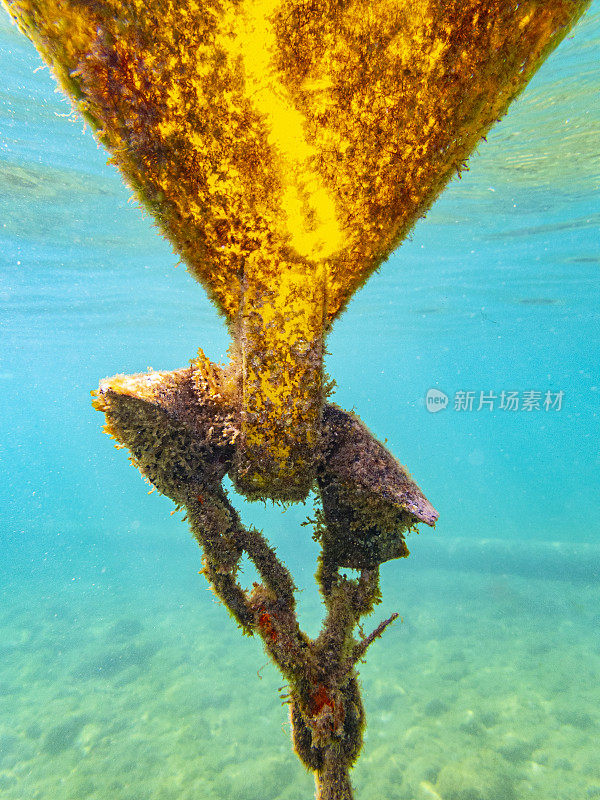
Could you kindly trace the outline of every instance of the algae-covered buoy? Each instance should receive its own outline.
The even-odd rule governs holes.
[[[323,404],[323,335],[354,292],[399,243],[428,207],[587,5],[587,0],[465,0],[461,3],[426,0],[355,0],[351,2],[288,0],[245,0],[238,2],[175,0],[2,0],[19,25],[30,36],[129,183],[227,319],[237,348],[241,433],[236,452],[236,484],[247,495],[296,500],[305,496],[314,478],[313,464]]]
[[[295,748],[303,762],[315,772],[320,800],[352,798],[348,770],[360,752],[364,717],[355,666],[396,615],[381,623],[370,635],[355,637],[356,625],[379,600],[379,565],[408,555],[404,535],[420,521],[433,527],[438,515],[406,471],[356,417],[328,403],[323,361],[325,335],[350,298],[409,232],[478,144],[588,5],[588,0],[310,0],[90,0],[2,0],[11,15],[32,40],[140,200],[227,320],[232,339],[231,363],[221,369],[200,353],[182,370],[106,378],[94,394],[94,406],[105,414],[107,431],[130,450],[132,461],[149,481],[183,507],[204,553],[204,574],[244,631],[260,635],[267,651],[288,681]],[[292,577],[261,533],[243,527],[221,484],[226,474],[248,499],[303,500],[314,487],[323,501],[314,529],[322,550],[317,577],[327,610],[322,634],[311,640],[297,625]],[[248,590],[239,584],[238,567],[244,553],[254,563],[261,580]],[[355,579],[342,574],[344,567],[359,571]]]

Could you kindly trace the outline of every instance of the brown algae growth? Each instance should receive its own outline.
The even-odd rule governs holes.
[[[116,377],[102,381],[93,403],[106,417],[106,428],[150,482],[182,507],[204,554],[204,575],[244,632],[260,636],[269,655],[287,681],[295,752],[315,775],[319,800],[348,800],[353,796],[348,771],[360,752],[364,720],[356,668],[369,646],[398,615],[392,615],[367,635],[354,630],[380,599],[379,566],[387,560],[408,556],[404,535],[420,521],[434,526],[438,515],[407,473],[355,416],[325,402],[328,389],[323,370],[324,337],[352,294],[391,253],[455,174],[459,175],[472,151],[587,7],[587,0],[380,0],[242,0],[238,2],[180,0],[2,0],[12,17],[34,43],[133,189],[227,320],[232,338],[231,364],[220,369],[200,352],[189,367],[174,372]],[[313,533],[321,548],[317,578],[327,611],[321,632],[314,640],[301,631],[295,613],[294,579],[261,532],[243,527],[221,484],[226,474],[247,499],[301,501],[313,487],[322,501]],[[248,591],[237,580],[243,555],[255,565],[260,580]],[[359,572],[353,579],[341,571],[347,567]]]

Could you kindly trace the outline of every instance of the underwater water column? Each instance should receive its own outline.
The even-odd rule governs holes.
[[[352,295],[402,240],[581,13],[586,2],[504,3],[359,2],[351,4],[247,1],[233,6],[180,2],[83,4],[66,0],[5,2],[20,26],[30,35],[129,183],[227,319],[232,338],[231,363],[222,369],[199,353],[185,369],[106,379],[95,394],[94,405],[106,415],[108,432],[130,449],[133,462],[159,490],[183,507],[204,553],[204,574],[245,632],[258,634],[289,684],[295,748],[302,761],[315,772],[319,798],[351,798],[348,770],[359,754],[364,718],[354,667],[395,616],[383,621],[370,635],[354,636],[357,623],[379,600],[379,565],[408,554],[403,535],[420,521],[433,526],[438,516],[407,473],[353,415],[327,403],[322,364],[325,335]],[[327,613],[322,633],[313,641],[301,631],[296,620],[293,579],[262,535],[244,528],[221,486],[225,474],[248,499],[301,500],[316,485],[323,505],[313,533],[321,546],[318,580]],[[262,581],[247,590],[236,577],[243,554],[253,561]],[[347,578],[345,568],[358,569],[359,577]]]

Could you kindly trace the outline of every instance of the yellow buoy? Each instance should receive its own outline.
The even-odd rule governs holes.
[[[139,197],[227,319],[234,339],[241,427],[235,475],[239,488],[249,496],[300,499],[311,485],[323,400],[323,336],[353,293],[399,243],[499,117],[590,2],[580,0],[172,0],[3,0],[9,11],[34,42]]]

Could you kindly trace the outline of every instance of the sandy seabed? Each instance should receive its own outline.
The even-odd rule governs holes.
[[[153,582],[152,569],[128,576],[126,567],[93,581],[57,575],[43,581],[8,576],[2,585],[0,613],[0,797],[7,800],[311,800],[314,782],[291,752],[287,709],[277,696],[283,681],[269,663],[257,638],[244,638],[204,586],[196,565],[191,565],[182,583],[167,576]],[[394,608],[403,616],[371,649],[360,675],[368,720],[364,749],[352,776],[358,800],[587,800],[600,797],[600,591],[598,584],[431,569],[409,569],[402,563],[385,567],[384,605],[374,612],[373,626]],[[318,629],[319,609],[316,597],[307,590],[298,596],[312,636]]]

